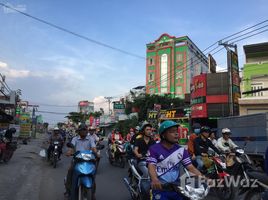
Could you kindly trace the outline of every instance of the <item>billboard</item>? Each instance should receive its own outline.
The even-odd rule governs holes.
[[[206,96],[207,90],[206,74],[203,74],[196,76],[192,78],[191,87],[190,85],[191,93],[191,99],[193,99],[197,97]]]
[[[208,61],[209,71],[212,73],[216,73],[216,68],[217,64],[215,59],[213,58],[211,54],[208,54]]]
[[[206,118],[208,117],[207,110],[207,104],[205,103],[201,104],[192,105],[191,110],[191,117],[194,118]]]

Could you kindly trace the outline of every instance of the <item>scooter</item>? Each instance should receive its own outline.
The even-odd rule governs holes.
[[[121,166],[119,167],[124,168],[125,166],[125,155],[126,153],[124,143],[121,141],[115,141],[116,149],[114,153],[114,157],[113,159],[112,154],[110,146],[108,146],[107,153],[107,154],[110,164],[117,166]]]
[[[55,168],[56,168],[57,163],[59,159],[60,149],[60,143],[59,141],[55,141],[52,143],[53,151],[51,151],[50,156],[50,162],[54,169]]]
[[[92,150],[86,150],[84,151],[80,151],[76,152],[73,156],[74,168],[72,180],[71,193],[71,199],[74,200],[90,200],[94,199],[95,187],[95,181],[96,167],[95,162],[96,164],[96,158]],[[69,143],[67,143],[67,147],[72,148],[74,148],[73,144]]]
[[[130,193],[131,199],[134,200],[146,200],[150,199],[150,181],[149,177],[147,178],[143,178],[142,175],[137,166],[136,160],[134,159],[129,159],[128,162],[129,165],[128,176],[127,178],[124,178],[124,182]]]
[[[0,162],[1,160],[6,163],[9,162],[9,161],[12,157],[14,152],[17,148],[17,142],[15,141],[10,141],[5,137],[2,135],[1,134],[0,143]]]

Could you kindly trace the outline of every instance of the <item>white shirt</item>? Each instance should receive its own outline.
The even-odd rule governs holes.
[[[230,138],[227,140],[226,140],[222,137],[218,139],[217,143],[217,147],[220,151],[224,152],[226,151],[230,151],[232,149],[236,148],[237,146]],[[225,145],[226,142],[227,144],[228,142],[229,146]]]

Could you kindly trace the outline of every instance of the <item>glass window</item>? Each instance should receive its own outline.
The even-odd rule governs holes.
[[[161,93],[166,93],[167,91],[168,75],[167,77],[168,73],[168,58],[167,54],[163,54],[161,57],[161,76],[160,74],[161,78]]]
[[[179,53],[177,54],[176,55],[176,61],[178,62],[182,62],[183,60],[183,54]]]

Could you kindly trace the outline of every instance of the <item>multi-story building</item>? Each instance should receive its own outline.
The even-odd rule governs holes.
[[[85,114],[93,113],[94,111],[94,104],[93,102],[85,101],[80,101],[78,104],[78,111]]]
[[[147,44],[146,67],[146,94],[155,94],[162,95],[169,94],[173,97],[179,97],[184,99],[186,94],[190,94],[190,88],[191,78],[196,75],[203,74],[208,72],[208,67],[207,58],[197,46],[192,42],[188,36],[178,37],[171,36],[167,34],[162,34],[158,39],[151,43]]]
[[[244,50],[245,54],[246,62],[243,69],[242,88],[243,88],[242,95],[244,92],[243,98],[239,99],[240,113],[241,115],[257,113],[262,112],[268,112],[268,42],[264,43],[254,44],[244,46]]]

